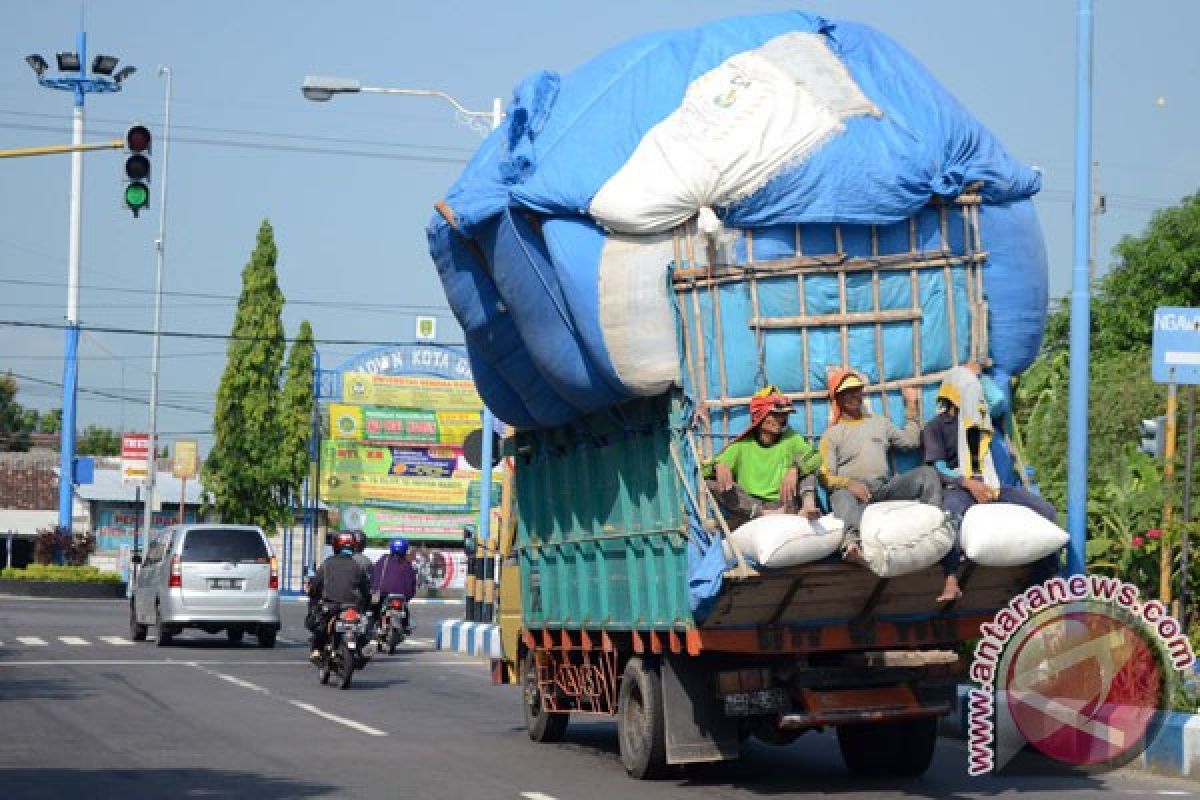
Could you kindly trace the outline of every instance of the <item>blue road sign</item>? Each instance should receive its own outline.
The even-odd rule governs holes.
[[[1152,378],[1157,383],[1200,384],[1200,308],[1159,307],[1155,310],[1152,343]]]

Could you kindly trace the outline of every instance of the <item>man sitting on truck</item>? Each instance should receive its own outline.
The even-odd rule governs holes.
[[[768,386],[755,393],[750,402],[751,424],[710,462],[704,466],[703,474],[721,509],[731,530],[758,516],[775,513],[797,514],[797,500],[799,495],[799,511],[812,519],[821,515],[815,498],[817,470],[820,466],[820,456],[812,446],[789,426],[788,418],[794,409],[789,399],[773,386]]]
[[[851,369],[844,368],[831,371],[829,378],[831,405],[830,426],[820,440],[821,478],[830,494],[831,511],[846,524],[842,559],[855,563],[864,563],[859,531],[864,508],[871,501],[914,500],[941,506],[941,483],[933,467],[922,466],[892,477],[888,457],[889,448],[914,449],[920,446],[921,429],[917,407],[918,391],[908,386],[902,390],[905,406],[905,425],[901,429],[886,416],[872,416],[865,412],[863,398],[866,382],[860,374]]]
[[[1004,413],[1004,396],[989,378],[982,376],[980,364],[973,363],[953,369],[944,379],[937,396],[937,413],[926,426],[922,434],[924,461],[936,469],[943,486],[943,508],[948,513],[957,538],[964,513],[976,503],[1004,502],[1024,506],[1057,525],[1057,514],[1054,506],[1043,498],[1023,488],[1001,485],[992,461],[990,446],[994,432],[991,419]],[[945,582],[937,603],[949,602],[961,596],[957,574],[963,556],[956,537],[955,545],[942,561]],[[1058,554],[1051,554],[1041,566],[1049,574],[1057,568]],[[959,456],[964,451],[970,455],[967,460]]]

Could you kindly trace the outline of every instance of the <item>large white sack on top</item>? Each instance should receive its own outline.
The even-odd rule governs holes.
[[[793,32],[774,38],[759,48],[739,53],[691,82],[677,109],[647,132],[624,165],[595,193],[588,210],[591,216],[610,231],[632,234],[662,233],[690,219],[703,207],[726,207],[754,193],[778,172],[801,161],[845,128],[846,118],[879,113],[821,34]]]
[[[1013,566],[1031,563],[1059,550],[1067,543],[1069,537],[1066,531],[1027,507],[1010,503],[982,503],[973,505],[964,516],[961,528],[961,542],[966,557],[977,564],[996,567]]]
[[[945,512],[935,506],[914,501],[885,501],[867,505],[862,516],[860,527],[863,556],[869,568],[881,577],[896,577],[919,571],[936,563],[947,554],[953,545],[954,535]]]
[[[806,516],[785,514],[771,514],[756,518],[740,526],[730,534],[730,538],[746,558],[763,567],[780,568],[813,562],[828,556],[837,550],[843,540],[844,526],[841,520],[830,514],[812,522]],[[727,545],[727,555],[732,556]]]

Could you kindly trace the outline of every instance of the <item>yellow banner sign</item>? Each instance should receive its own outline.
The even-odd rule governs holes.
[[[172,473],[176,478],[185,479],[193,479],[197,476],[198,444],[196,440],[176,440],[174,446]]]
[[[482,403],[472,381],[466,380],[451,380],[429,377],[380,375],[358,372],[346,372],[343,377],[343,402],[358,405],[370,405],[427,409],[449,409],[478,410],[482,408]]]
[[[481,427],[481,420],[479,411],[437,411],[436,416],[439,434],[438,439],[439,443],[445,444],[462,445],[468,433]]]
[[[467,509],[471,481],[467,479],[448,478],[444,479],[373,474],[360,475],[348,474],[334,474],[322,478],[321,500],[337,502],[362,502],[371,501],[420,508],[434,506]]]

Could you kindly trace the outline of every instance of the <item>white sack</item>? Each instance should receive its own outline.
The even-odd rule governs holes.
[[[674,257],[674,245],[670,235],[632,236],[614,234],[607,236],[602,252],[598,275],[599,315],[606,347],[613,367],[625,388],[634,394],[645,396],[660,394],[675,385],[681,385],[678,339],[667,270]]]
[[[751,195],[784,168],[799,162],[844,129],[844,119],[854,116],[879,113],[820,34],[792,33],[774,38],[757,49],[739,53],[691,82],[678,108],[645,134],[628,160],[597,192],[588,208],[590,215],[609,230],[637,235],[666,231],[694,217],[702,207],[725,207]]]
[[[801,515],[771,514],[756,518],[740,526],[729,535],[746,558],[763,567],[778,568],[793,566],[823,559],[837,550],[843,539],[844,527],[841,520],[831,515],[812,521]],[[732,557],[732,552],[726,544],[727,556]]]
[[[984,503],[974,505],[965,513],[961,528],[961,543],[967,559],[984,566],[1005,567],[1031,563],[1055,552],[1065,545],[1069,537],[1066,531],[1025,506],[1008,503]]]
[[[914,501],[886,501],[868,504],[863,513],[860,527],[863,555],[868,567],[880,577],[897,577],[922,570],[936,563],[947,554],[953,545],[954,535],[945,512],[935,506]]]

